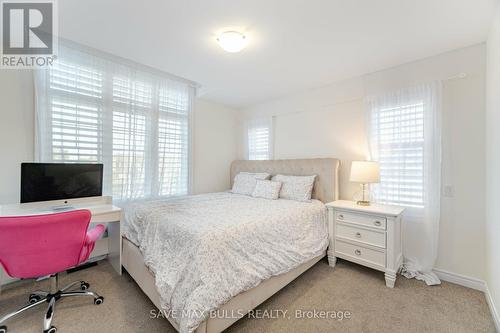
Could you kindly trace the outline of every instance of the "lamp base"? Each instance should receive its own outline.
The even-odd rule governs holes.
[[[353,201],[356,201],[357,205],[364,206],[370,206],[370,201],[372,198],[372,193],[371,193],[369,188],[369,184],[360,184],[361,188],[361,190],[355,193],[353,197]]]

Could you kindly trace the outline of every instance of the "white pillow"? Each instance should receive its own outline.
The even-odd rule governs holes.
[[[282,184],[281,182],[268,180],[257,180],[255,188],[252,194],[253,197],[257,198],[261,198],[274,200],[278,199],[280,191]]]
[[[316,175],[308,176],[297,176],[277,175],[272,178],[273,181],[277,181],[282,182],[282,186],[280,192],[279,197],[285,199],[307,202],[311,201],[312,192]]]
[[[235,177],[233,185],[231,192],[237,194],[250,195],[253,193],[256,183],[258,179],[264,180],[269,178],[271,176],[267,173],[255,173],[239,172]]]

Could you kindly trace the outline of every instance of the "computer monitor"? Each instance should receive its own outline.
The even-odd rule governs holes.
[[[103,168],[103,164],[63,163],[21,163],[21,203],[81,198],[86,197],[102,196]]]

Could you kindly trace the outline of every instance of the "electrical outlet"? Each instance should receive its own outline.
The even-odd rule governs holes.
[[[454,186],[452,185],[445,185],[443,189],[443,196],[446,197],[453,198],[454,196]]]

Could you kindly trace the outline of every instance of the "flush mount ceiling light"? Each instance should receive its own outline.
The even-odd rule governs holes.
[[[220,34],[217,38],[217,42],[221,48],[228,52],[235,53],[239,52],[246,47],[247,43],[247,39],[245,35],[239,32],[235,31],[225,31]]]

